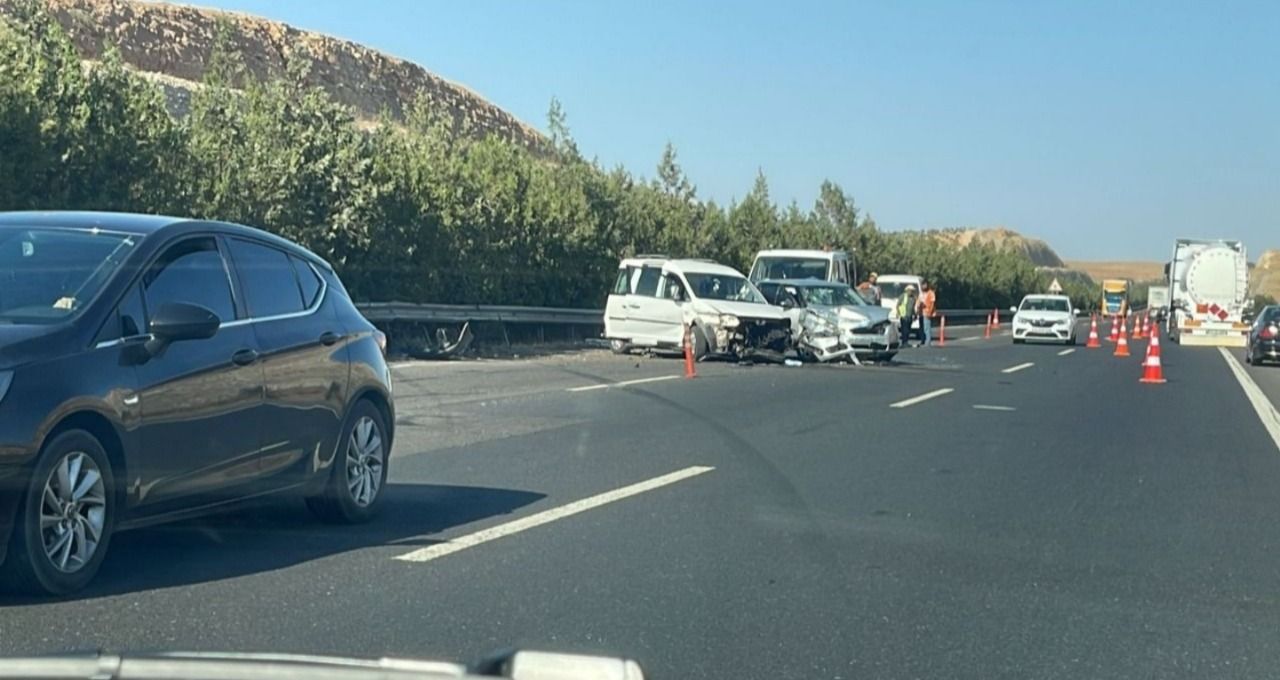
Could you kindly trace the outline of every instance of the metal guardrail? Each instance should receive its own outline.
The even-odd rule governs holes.
[[[511,306],[424,304],[400,302],[357,303],[358,308],[372,322],[406,321],[451,323],[482,322],[544,324],[602,325],[604,310]],[[993,309],[938,310],[939,315],[946,316],[950,324],[983,323]],[[1006,319],[1011,315],[1006,308],[1001,308],[1001,318]]]
[[[372,322],[404,321],[458,323],[470,321],[483,322],[545,324],[603,325],[603,310],[592,310],[561,308],[506,306],[423,304],[396,302],[357,303],[358,309]]]

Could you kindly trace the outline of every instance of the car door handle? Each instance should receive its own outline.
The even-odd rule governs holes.
[[[327,346],[331,346],[335,344],[340,340],[340,336],[336,333],[330,331],[322,334],[319,339],[321,344]]]
[[[251,349],[242,349],[233,354],[232,358],[232,362],[240,366],[245,366],[255,363],[259,357],[259,353],[255,350]]]

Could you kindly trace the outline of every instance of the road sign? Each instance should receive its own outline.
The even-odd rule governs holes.
[[[1061,294],[1063,291],[1063,289],[1057,278],[1055,277],[1049,286],[1048,289],[1049,292],[1055,294]]]

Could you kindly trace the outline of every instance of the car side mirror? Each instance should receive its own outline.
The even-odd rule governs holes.
[[[1011,306],[1008,310],[1012,313],[1016,313],[1017,311],[1017,307],[1015,306]]]
[[[779,302],[779,306],[784,309],[792,309],[796,307],[796,303],[794,299],[789,296],[783,296]]]
[[[157,344],[153,348],[149,342],[148,350],[158,350],[168,343],[185,340],[206,339],[214,336],[218,331],[221,321],[215,313],[203,306],[186,303],[164,303],[151,317],[148,329]]]
[[[1073,308],[1073,315],[1079,316],[1081,314],[1081,310],[1078,308]]]

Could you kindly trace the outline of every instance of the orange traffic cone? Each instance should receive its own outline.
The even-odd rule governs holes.
[[[1143,376],[1140,380],[1141,383],[1156,384],[1166,383],[1163,375],[1161,357],[1161,352],[1157,334],[1152,333],[1151,338],[1144,361],[1144,371]]]
[[[992,321],[993,315],[989,314],[985,328],[984,335],[984,339],[990,339],[991,335]]]
[[[993,312],[993,325],[997,327],[1000,325],[999,314],[999,308],[995,308]]]
[[[1101,348],[1100,339],[1098,333],[1097,315],[1091,315],[1091,325],[1086,348]]]
[[[937,346],[941,347],[945,347],[945,340],[946,320],[946,316],[940,316],[940,325]]]
[[[693,351],[690,328],[687,324],[684,329],[684,360],[685,368],[684,377],[689,379],[697,377]]]
[[[1119,331],[1116,349],[1113,356],[1120,357],[1127,357],[1131,356],[1129,350],[1127,335],[1127,331],[1124,325],[1124,321],[1122,319],[1119,325]]]
[[[1108,339],[1109,342],[1117,342],[1118,338],[1118,328],[1117,326],[1118,316],[1110,316],[1110,329]]]
[[[1145,339],[1146,332],[1144,323],[1141,317],[1136,317],[1132,335],[1132,339],[1137,340]]]

